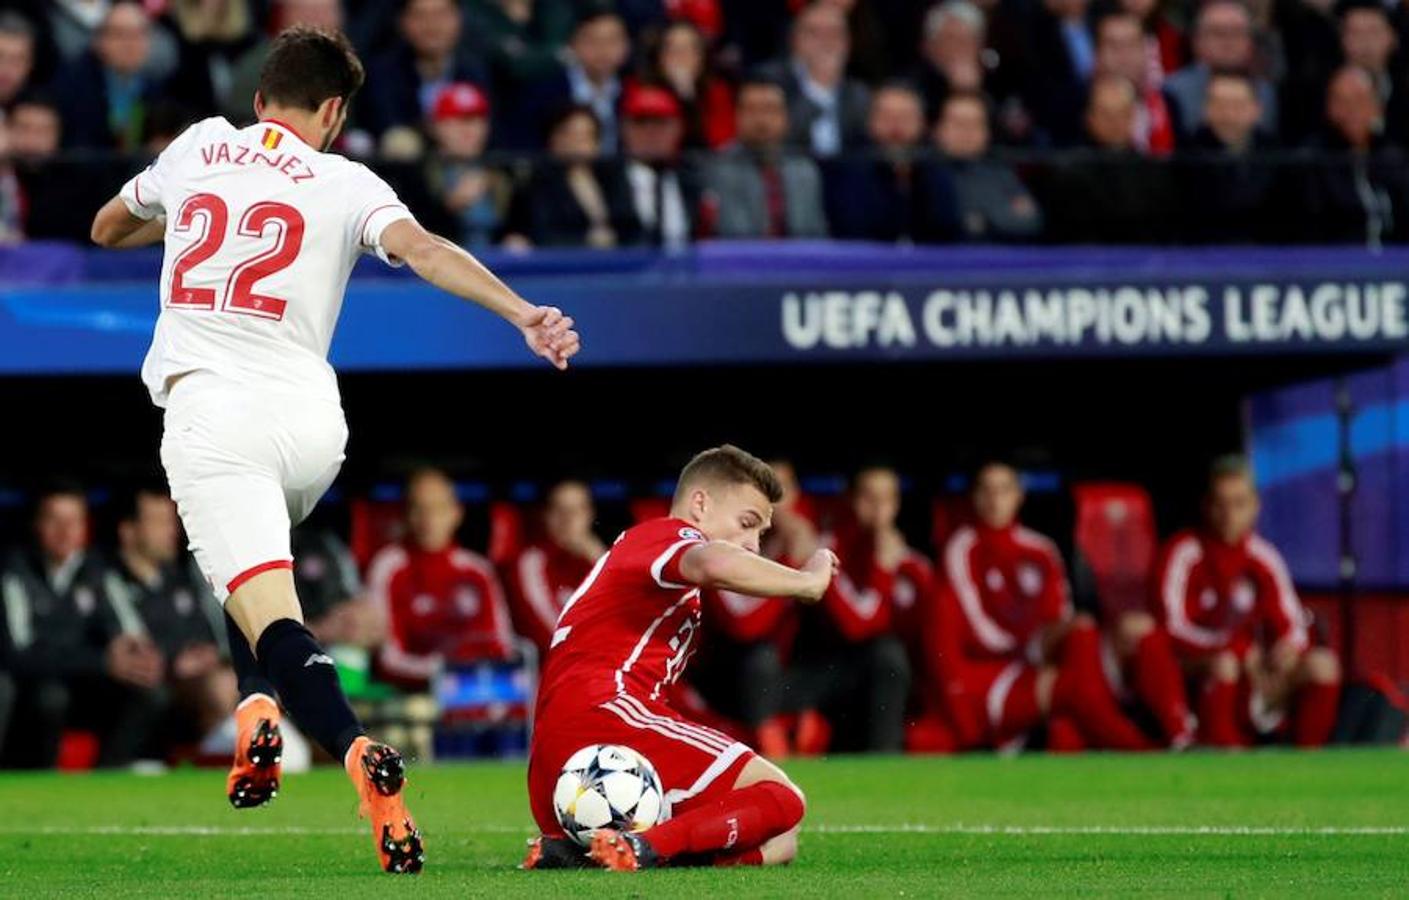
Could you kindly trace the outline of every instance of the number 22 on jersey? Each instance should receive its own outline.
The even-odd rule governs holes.
[[[257,282],[289,266],[300,252],[305,226],[303,216],[293,207],[280,202],[264,201],[248,207],[234,229],[238,235],[259,238],[272,229],[276,240],[271,248],[239,262],[232,268],[221,293],[220,310],[282,321],[287,300],[256,293],[254,289]],[[219,251],[229,232],[229,208],[223,199],[209,192],[189,196],[181,205],[171,230],[176,234],[197,233],[197,238],[175,259],[172,269],[168,307],[212,311],[217,308],[217,289],[185,285],[185,278],[192,269],[206,262]]]

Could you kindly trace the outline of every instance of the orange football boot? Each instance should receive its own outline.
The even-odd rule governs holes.
[[[238,705],[235,712],[237,727],[234,762],[227,778],[227,795],[230,802],[237,809],[258,807],[272,801],[279,792],[283,742],[280,730],[280,711],[276,701],[264,694],[252,694]]]
[[[395,749],[361,735],[350,748],[345,758],[345,769],[358,791],[360,799],[359,816],[371,820],[374,842],[382,868],[390,874],[415,874],[422,870],[425,858],[423,840],[403,802],[402,795],[406,780],[404,759]]]

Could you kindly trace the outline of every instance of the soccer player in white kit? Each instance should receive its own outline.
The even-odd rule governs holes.
[[[111,248],[166,242],[160,288],[161,312],[141,374],[155,404],[165,408],[161,457],[195,556],[224,605],[243,699],[237,712],[239,734],[227,794],[236,807],[260,806],[277,793],[281,747],[278,698],[302,728],[344,765],[357,790],[385,871],[419,872],[424,860],[423,841],[403,803],[405,764],[396,750],[368,739],[341,691],[334,665],[304,626],[292,576],[290,529],[308,514],[340,470],[347,434],[336,379],[326,357],[351,269],[360,253],[374,253],[391,265],[407,264],[425,280],[455,295],[472,300],[517,325],[531,350],[562,370],[580,346],[571,320],[556,309],[528,304],[463,250],[421,228],[389,187],[366,167],[326,151],[345,122],[349,101],[363,81],[363,68],[343,34],[298,26],[277,36],[263,69],[253,105],[259,122],[240,130],[218,116],[192,125],[99,211],[91,228],[94,242]]]

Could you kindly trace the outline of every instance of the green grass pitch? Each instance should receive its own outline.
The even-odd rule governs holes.
[[[520,764],[447,765],[414,769],[409,797],[428,840],[428,870],[417,879],[385,877],[376,869],[368,835],[354,819],[352,791],[335,768],[288,778],[278,801],[266,809],[236,812],[225,803],[222,772],[190,770],[160,776],[0,774],[0,896],[191,897],[532,897],[866,897],[1147,895],[1186,896],[1409,896],[1409,757],[1394,751],[1330,751],[1321,753],[1261,752],[1235,755],[903,758],[854,758],[792,762],[786,767],[810,797],[799,862],[778,870],[678,870],[629,875],[602,872],[528,873],[515,870],[529,828]]]

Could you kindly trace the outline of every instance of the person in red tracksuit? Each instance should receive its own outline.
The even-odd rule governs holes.
[[[548,492],[542,515],[544,537],[523,549],[506,569],[505,578],[515,630],[536,645],[541,659],[546,652],[562,606],[585,578],[606,547],[592,530],[595,510],[589,487],[581,481],[567,480],[554,485]]]
[[[749,730],[762,755],[776,759],[790,753],[790,738],[781,718],[785,688],[785,664],[796,627],[795,604],[790,598],[746,596],[729,590],[702,590],[703,612],[707,636],[692,680],[712,709],[735,719]],[[773,511],[772,526],[762,539],[761,554],[791,568],[803,564],[821,545],[810,506],[800,490],[793,465],[785,460],[769,460],[784,493]]]
[[[800,610],[794,662],[789,679],[792,703],[804,716],[819,710],[833,724],[833,750],[897,751],[903,748],[905,710],[909,694],[911,667],[899,627],[913,619],[920,599],[929,592],[933,572],[927,560],[908,546],[896,523],[900,506],[900,480],[890,468],[874,467],[860,471],[852,481],[850,517],[822,541],[841,557],[841,569],[818,606]]]
[[[926,629],[932,708],[937,706],[953,731],[954,747],[999,746],[1021,741],[1038,723],[1048,722],[1050,739],[1060,727],[1082,745],[1125,750],[1149,749],[1153,743],[1122,713],[1102,670],[1100,633],[1090,617],[1074,613],[1061,556],[1049,539],[1021,525],[1017,518],[1025,497],[1017,469],[1001,462],[989,462],[977,469],[972,496],[977,523],[957,529],[946,544],[941,563],[942,574]]]
[[[382,675],[407,688],[424,689],[445,666],[510,658],[514,651],[508,610],[500,583],[489,560],[458,545],[455,536],[464,516],[452,481],[442,471],[427,469],[414,473],[408,481],[406,496],[407,537],[403,543],[386,547],[374,556],[368,571],[368,592],[387,618],[387,638],[377,657]]]
[[[1174,642],[1185,671],[1199,686],[1200,739],[1215,746],[1239,746],[1251,743],[1254,733],[1274,733],[1289,718],[1289,737],[1297,746],[1318,746],[1328,741],[1336,716],[1341,677],[1340,661],[1329,648],[1311,646],[1307,615],[1295,590],[1283,558],[1273,546],[1254,532],[1260,504],[1249,466],[1240,456],[1218,460],[1211,471],[1204,505],[1204,527],[1177,533],[1164,547],[1156,569],[1153,604]]]

